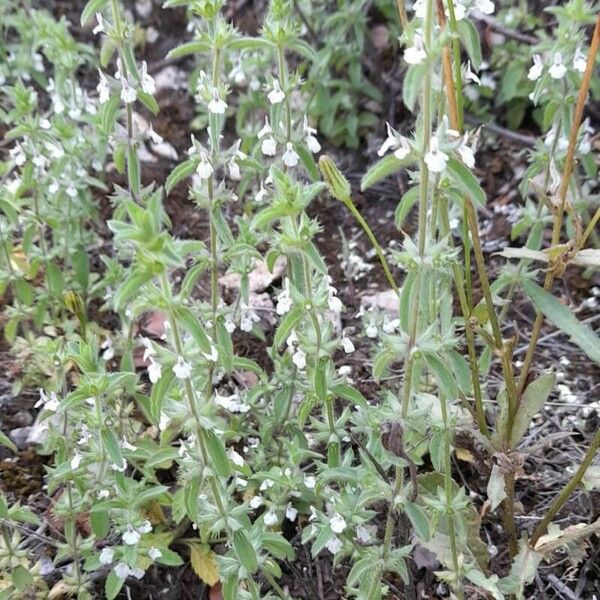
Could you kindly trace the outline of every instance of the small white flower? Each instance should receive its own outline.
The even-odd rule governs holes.
[[[217,361],[219,356],[217,348],[213,345],[211,343],[210,352],[208,353],[203,353],[204,358],[209,361],[213,362]]]
[[[357,538],[359,542],[365,544],[370,543],[373,539],[369,530],[365,525],[359,525],[356,530]]]
[[[423,38],[418,34],[414,35],[413,45],[405,49],[403,55],[406,62],[411,65],[416,65],[421,63],[425,59],[427,55],[424,49],[423,44]]]
[[[343,305],[341,301],[337,296],[337,291],[335,287],[329,286],[328,304],[329,310],[335,313],[339,313],[343,310]]]
[[[310,475],[305,475],[304,480],[304,484],[306,488],[310,489],[314,489],[316,485],[316,480],[314,476]]]
[[[377,337],[378,335],[378,330],[376,325],[372,324],[367,326],[365,330],[367,337],[372,338],[372,339]]]
[[[46,118],[41,118],[39,122],[40,128],[47,130],[51,128],[51,122]]]
[[[137,93],[134,87],[131,86],[125,77],[121,77],[121,82],[122,87],[121,94],[121,100],[126,104],[130,104],[136,101],[137,97]]]
[[[155,547],[151,547],[148,552],[149,559],[156,560],[161,557],[162,557],[162,553],[159,549]]]
[[[99,556],[99,560],[101,564],[106,565],[111,564],[113,560],[114,556],[114,551],[112,548],[106,547],[104,548],[103,548]]]
[[[208,108],[211,113],[216,114],[224,114],[227,108],[227,103],[221,99],[219,94],[219,90],[215,87],[212,91],[212,99],[208,104]]]
[[[283,155],[283,161],[286,166],[291,168],[297,166],[299,162],[299,156],[294,149],[292,143],[288,142],[286,145],[286,150]]]
[[[262,153],[266,156],[275,156],[277,152],[277,145],[275,139],[269,135],[263,139],[261,145],[261,149]]]
[[[100,12],[96,12],[95,17],[96,15],[97,25],[92,31],[93,34],[96,35],[100,33],[105,31],[104,21],[101,13]]]
[[[127,564],[123,562],[119,562],[114,568],[114,571],[117,576],[122,579],[126,579],[129,575],[131,571]]]
[[[387,131],[387,138],[377,152],[378,156],[382,156],[391,149],[394,149],[394,155],[397,159],[401,160],[410,154],[411,149],[407,139],[399,133],[393,129],[389,123],[386,123]]]
[[[240,466],[240,467],[244,466],[244,458],[236,451],[232,448],[230,448],[228,455],[229,461],[230,459],[236,466]]]
[[[146,337],[142,337],[142,343],[144,347],[143,361],[146,362],[150,357],[157,355],[151,340]]]
[[[556,80],[563,78],[566,73],[567,69],[563,63],[563,58],[561,53],[555,53],[553,63],[549,69],[549,73],[552,78]]]
[[[102,343],[101,348],[101,349],[105,351],[102,353],[102,358],[107,361],[111,360],[114,356],[114,350],[112,344],[112,342],[109,338]],[[68,189],[67,192],[68,194]]]
[[[140,83],[142,91],[150,95],[154,95],[156,90],[155,79],[148,73],[146,60],[142,62],[140,77]]]
[[[99,82],[96,88],[99,94],[99,103],[103,104],[109,101],[110,95],[110,89],[108,80],[104,73],[100,69],[98,70],[100,78]]]
[[[150,521],[146,519],[143,522],[138,528],[138,531],[143,534],[150,533],[153,529],[152,525]]]
[[[431,172],[436,173],[444,172],[449,156],[443,152],[439,150],[438,141],[436,137],[432,137],[430,144],[430,148],[424,158],[425,163]]]
[[[330,519],[329,521],[331,529],[335,534],[342,533],[346,529],[347,525],[345,520],[339,513],[335,513]]]
[[[274,481],[268,478],[264,480],[260,483],[259,489],[260,491],[264,491],[271,488],[274,484]]]
[[[344,334],[341,339],[340,343],[343,349],[346,354],[352,353],[355,351],[355,347],[351,339],[349,338]]]
[[[495,8],[494,2],[491,1],[491,0],[475,0],[474,8],[478,10],[482,13],[488,15],[494,14]]]
[[[252,310],[242,302],[241,306],[240,329],[245,332],[251,332],[254,326],[254,324],[260,322],[260,317]]]
[[[70,466],[72,470],[76,470],[80,465],[82,460],[82,456],[78,453],[75,453],[70,462]]]
[[[273,82],[273,86],[271,90],[267,95],[269,101],[272,105],[280,103],[285,99],[285,94],[281,89],[279,81],[275,79]]]
[[[213,168],[211,164],[208,160],[206,153],[201,152],[201,159],[196,170],[197,174],[203,179],[209,179],[213,173]]]
[[[158,134],[153,128],[151,124],[150,123],[147,133],[148,136],[153,143],[158,145],[163,143],[163,137]]]
[[[472,71],[470,61],[467,61],[466,75],[465,79],[472,82],[477,84],[477,85],[481,86],[481,81],[477,74]]]
[[[541,76],[543,72],[544,65],[541,57],[538,53],[533,56],[533,64],[530,68],[527,76],[529,80],[534,81],[538,80]]]
[[[306,142],[308,147],[311,152],[315,154],[321,151],[321,146],[316,136],[317,130],[309,126],[308,120],[305,114],[303,121],[303,130],[306,136]]]
[[[58,397],[54,391],[50,391],[50,397],[47,396],[44,390],[40,387],[39,391],[40,399],[35,403],[34,408],[38,408],[43,407],[43,409],[49,411],[54,412],[58,409],[59,405]]]
[[[278,522],[278,518],[276,513],[273,507],[271,507],[264,515],[263,517],[264,521],[267,526],[273,526],[277,524]]]
[[[389,334],[393,333],[400,324],[400,320],[396,318],[397,319],[393,319],[390,321],[386,321],[383,326],[383,330],[384,332]]]
[[[102,489],[97,492],[97,497],[100,499],[104,499],[109,497],[110,495],[110,490],[106,489]]]
[[[573,66],[575,70],[581,73],[585,72],[587,65],[587,58],[582,52],[579,46],[576,50],[573,60]]]
[[[457,151],[462,161],[469,169],[473,169],[475,165],[475,156],[473,151],[467,144],[467,136],[466,133],[461,144],[458,148]]]
[[[278,315],[283,315],[289,312],[292,306],[292,301],[289,288],[289,281],[287,277],[284,280],[284,289],[278,294],[277,299],[276,311]]]
[[[141,537],[140,533],[133,528],[131,524],[128,524],[126,532],[122,534],[122,541],[127,545],[134,545],[140,542]]]
[[[294,353],[292,357],[292,361],[296,366],[300,370],[304,370],[306,367],[306,355],[302,349],[298,348]]]
[[[256,495],[251,498],[251,499],[249,503],[250,508],[255,509],[259,508],[263,503],[264,501],[261,495]]]
[[[189,379],[192,373],[192,368],[190,364],[186,362],[182,356],[178,356],[177,363],[172,367],[173,372],[178,379],[182,380]]]
[[[152,358],[150,358],[150,364],[147,369],[149,378],[152,384],[157,383],[160,379],[162,375],[162,368],[161,364],[157,362]]]
[[[342,541],[336,536],[331,537],[326,544],[326,548],[333,554],[335,554],[340,551],[343,546],[343,545]]]
[[[293,523],[296,519],[298,514],[298,510],[292,506],[291,502],[287,504],[287,505],[285,514],[287,519]]]

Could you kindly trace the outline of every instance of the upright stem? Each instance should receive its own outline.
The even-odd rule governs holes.
[[[559,204],[554,215],[551,244],[551,248],[556,246],[560,240],[565,210],[567,202],[567,195],[573,170],[578,135],[593,72],[596,54],[600,45],[600,16],[598,14],[587,60],[586,70],[583,75],[570,133],[568,147],[562,177],[559,195]],[[543,314],[538,311],[532,330],[530,341],[521,371],[518,388],[518,392],[522,393],[525,388],[529,371],[531,367],[544,318]],[[549,290],[556,276],[555,269],[549,268],[545,275],[544,289]]]

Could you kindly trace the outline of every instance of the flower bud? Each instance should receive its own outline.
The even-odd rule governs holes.
[[[337,199],[345,203],[350,201],[351,188],[349,183],[345,177],[337,167],[331,158],[326,155],[322,155],[319,160],[319,168],[326,184],[331,194]]]

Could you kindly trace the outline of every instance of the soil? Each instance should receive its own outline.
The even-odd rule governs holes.
[[[553,397],[543,411],[543,418],[527,435],[523,476],[517,480],[516,499],[520,508],[519,527],[532,530],[539,515],[570,476],[569,468],[580,460],[594,431],[600,426],[597,409],[588,407],[600,397],[600,371],[564,336],[545,323],[535,367],[540,371],[551,365],[561,365],[563,382],[577,398],[576,402]],[[361,327],[356,317],[364,297],[390,288],[365,236],[342,204],[324,196],[313,203],[309,212],[322,223],[317,243],[347,309],[343,316],[343,326],[349,330]],[[480,213],[480,227],[492,280],[504,262],[493,254],[514,241],[509,240],[515,204],[520,201],[516,192],[517,176],[525,163],[525,147],[512,139],[490,135],[484,129],[477,169],[489,200],[487,211]],[[299,528],[286,521],[284,532],[295,546],[297,558],[293,564],[282,564],[283,582],[295,598],[337,600],[344,598],[343,583],[348,570],[345,565],[333,566],[330,553],[324,552],[314,560],[300,542]],[[542,566],[530,592],[532,598],[591,598],[600,592],[600,545],[594,540],[583,561],[572,567],[562,555]],[[0,456],[0,487],[11,502],[17,500],[44,515],[50,503],[44,491],[46,458],[29,448],[16,456],[2,448]],[[379,240],[402,244],[403,234],[412,234],[417,226],[412,215],[399,233],[394,224],[394,210],[408,183],[400,177],[378,185],[365,194],[355,193],[354,200]],[[161,34],[155,44],[147,44],[141,51],[153,75],[172,64],[187,72],[192,68],[192,60],[166,61],[163,56],[187,37],[184,10],[162,10],[156,2],[148,19],[135,18],[145,27],[153,26]],[[209,591],[187,565],[178,570],[153,567],[141,582],[128,582],[131,599],[209,598]],[[155,129],[182,155],[189,145],[190,123],[195,116],[194,99],[184,90],[170,91],[157,95],[161,113],[151,120]],[[12,397],[11,384],[22,375],[18,359],[10,354],[5,342],[0,342],[0,359],[6,367],[0,383],[0,424],[6,433],[34,419],[35,390],[25,390]],[[207,221],[188,199],[185,182],[172,191],[164,202],[177,237],[208,239]],[[576,307],[593,295],[592,289],[600,284],[600,273],[590,276],[571,267],[555,288],[565,302]],[[577,490],[556,519],[562,524],[595,521],[600,515],[600,494]],[[422,558],[411,566],[418,598],[444,598],[450,593],[432,574],[439,566],[424,552]],[[369,349],[361,344],[350,357],[339,355],[339,363],[353,366],[353,377],[361,390],[368,398],[377,398],[382,390],[372,379]],[[368,150],[352,151],[342,148],[325,148],[345,170],[355,189],[374,155],[372,142]],[[487,474],[479,471],[474,463],[454,460],[455,478],[463,481],[479,507],[486,496]],[[65,15],[72,24],[72,32],[83,41],[96,44],[95,36],[78,26],[82,1],[55,0],[41,3],[58,16]],[[530,303],[523,299],[514,303],[503,333],[507,338],[515,334],[526,340],[534,318]],[[239,0],[231,3],[230,18],[242,31],[256,33],[264,6]],[[371,267],[359,280],[349,277],[341,263],[344,249],[342,235],[356,243],[356,251]],[[250,357],[269,369],[263,343],[248,335],[235,334],[236,353]],[[176,163],[158,156],[157,162],[143,167],[143,184],[162,184]],[[505,541],[499,537],[497,518],[488,515],[483,521],[481,535],[491,546],[506,547]],[[390,580],[389,599],[400,600],[411,596],[400,581]],[[399,126],[409,115],[400,103],[390,108]],[[501,553],[492,559],[494,571],[504,571],[509,560]],[[106,198],[98,198],[102,220],[109,219],[111,208]],[[584,307],[578,314],[579,319],[595,318],[598,310]],[[115,315],[103,314],[103,326],[110,328],[118,325]],[[533,121],[524,123],[522,134],[537,134]],[[476,299],[481,295],[477,278],[473,272],[473,294]],[[114,173],[109,173],[109,183],[122,185],[126,183]],[[107,229],[100,223],[99,228],[106,236],[106,247],[111,248]],[[82,73],[82,77],[90,77],[90,87],[95,87],[94,74]],[[469,599],[482,598],[473,590],[467,590]],[[233,207],[227,218],[232,219],[239,207]],[[516,352],[524,355],[520,340]],[[383,127],[377,133],[380,139],[385,135]],[[211,598],[219,597],[214,589]]]

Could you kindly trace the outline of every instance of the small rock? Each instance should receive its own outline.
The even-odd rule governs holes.
[[[151,14],[153,9],[152,0],[138,0],[135,4],[135,8],[140,17],[144,18],[144,19],[148,18]]]
[[[363,296],[361,299],[361,305],[366,308],[376,307],[387,312],[397,315],[399,310],[399,300],[397,294],[391,289],[371,295]]]
[[[281,256],[276,259],[273,268],[273,273],[269,272],[268,268],[265,261],[256,261],[253,271],[249,273],[249,288],[250,292],[262,292],[276,280],[282,276],[285,270],[286,262],[285,257]],[[239,289],[240,285],[241,277],[238,273],[230,273],[219,278],[219,283],[228,289]]]
[[[10,422],[13,428],[21,428],[26,427],[32,424],[34,419],[32,415],[28,411],[24,410],[19,410],[14,414],[10,416]]]
[[[33,428],[34,427],[28,426],[23,427],[18,427],[9,432],[9,437],[20,450],[26,449],[28,446],[28,438]]]
[[[188,88],[188,78],[185,72],[172,65],[169,65],[153,75],[155,82],[157,92],[161,90],[184,90]]]
[[[151,144],[151,150],[156,154],[164,158],[176,161],[178,158],[178,154],[174,147],[168,142],[163,142],[159,144]]]

